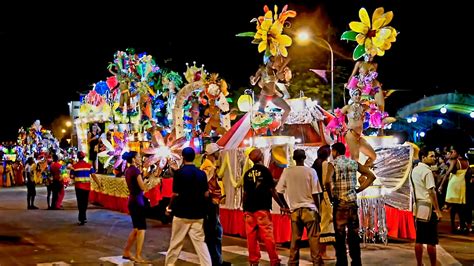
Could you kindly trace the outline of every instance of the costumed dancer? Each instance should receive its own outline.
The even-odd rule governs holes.
[[[376,154],[374,150],[370,144],[363,138],[363,126],[365,118],[365,114],[368,107],[361,103],[361,90],[357,89],[352,89],[354,90],[350,90],[351,99],[349,104],[345,106],[341,109],[341,113],[346,115],[348,121],[347,125],[347,129],[344,134],[345,139],[349,148],[352,160],[359,161],[359,152],[361,152],[367,156],[368,158],[365,165],[371,167],[374,163],[376,158]]]
[[[380,112],[373,112],[376,116],[370,120],[379,119],[380,121],[371,124],[372,126],[380,129],[380,134],[384,134],[382,130],[385,125],[394,122],[394,118],[389,118],[385,111],[385,96],[382,89],[382,85],[377,79],[378,73],[376,72],[378,65],[372,60],[376,56],[383,56],[387,50],[391,49],[391,43],[396,41],[397,31],[392,27],[388,26],[393,17],[393,12],[384,12],[384,7],[379,7],[374,12],[371,20],[365,8],[360,8],[359,13],[360,21],[353,21],[349,23],[350,31],[343,32],[341,39],[345,40],[356,41],[358,44],[353,53],[353,59],[358,60],[364,56],[364,61],[357,61],[346,86],[349,90],[360,89],[363,97],[367,98],[375,103]]]
[[[260,104],[259,108],[259,112],[263,113],[268,101],[273,102],[277,107],[281,108],[284,112],[281,118],[280,131],[291,110],[291,108],[283,98],[289,96],[284,84],[278,81],[290,82],[291,76],[291,71],[287,66],[289,61],[287,48],[292,44],[292,40],[288,35],[282,34],[284,26],[288,18],[292,18],[296,16],[296,12],[292,10],[288,10],[288,5],[284,6],[281,13],[278,14],[278,8],[275,4],[274,12],[265,5],[264,8],[265,15],[251,21],[257,23],[257,32],[247,32],[238,34],[237,36],[244,37],[254,37],[252,43],[258,43],[258,52],[264,52],[264,60],[265,66],[260,67],[254,76],[250,77],[250,83],[253,85],[258,85],[261,89],[259,100]],[[277,87],[282,91],[278,92]]]

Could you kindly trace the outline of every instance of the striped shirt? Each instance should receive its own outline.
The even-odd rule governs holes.
[[[75,187],[78,188],[86,190],[90,190],[90,180],[91,174],[95,173],[95,171],[91,164],[88,163],[82,160],[80,160],[80,161],[73,165],[73,169],[71,174],[74,178],[75,183]]]
[[[335,171],[335,175],[333,175],[333,182],[334,188],[333,192],[334,196],[338,201],[345,202],[355,202],[357,199],[356,187],[357,183],[357,179],[358,163],[354,160],[350,159],[343,155],[339,155],[333,162],[334,167]]]

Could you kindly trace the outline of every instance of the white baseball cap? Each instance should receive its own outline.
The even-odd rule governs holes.
[[[220,150],[221,150],[221,148],[218,144],[214,143],[211,143],[207,145],[205,149],[205,154],[208,155],[212,154]]]

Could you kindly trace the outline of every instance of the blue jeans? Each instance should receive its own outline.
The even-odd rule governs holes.
[[[219,215],[219,205],[209,202],[207,210],[207,214],[204,220],[204,226],[203,224],[205,235],[205,241],[207,245],[212,261],[212,265],[220,265],[223,263],[222,254],[222,239],[223,231]]]

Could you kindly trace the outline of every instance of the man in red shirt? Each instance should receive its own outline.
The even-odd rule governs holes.
[[[84,161],[85,153],[81,151],[77,155],[79,161],[73,165],[73,169],[71,172],[71,179],[73,179],[75,183],[75,187],[77,202],[79,213],[78,217],[79,225],[83,225],[87,222],[87,218],[86,213],[88,204],[90,188],[90,178],[92,177],[97,184],[101,187],[101,184],[95,174],[95,170],[92,165]]]

